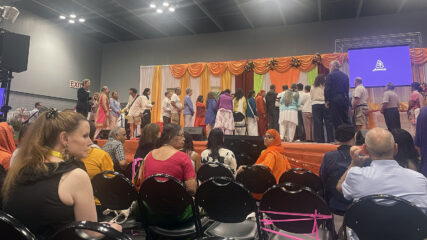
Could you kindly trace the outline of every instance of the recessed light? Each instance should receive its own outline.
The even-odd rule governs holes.
[[[79,21],[79,22],[83,22],[81,23],[85,22],[85,19],[84,18],[80,18]]]
[[[62,15],[58,17],[63,20],[67,18],[63,15]]]
[[[163,13],[163,10],[159,8],[155,10],[157,11],[156,12],[160,14]]]
[[[168,7],[169,5],[169,3],[167,2],[163,2],[163,6]]]
[[[149,6],[151,7],[149,8],[156,8],[156,5],[153,3],[152,2]]]
[[[173,7],[169,7],[169,11],[171,12],[175,12],[175,8]]]
[[[69,17],[72,18],[76,18],[76,15],[74,14],[70,14]]]
[[[71,19],[70,18],[69,23],[74,24],[75,22],[76,21]]]

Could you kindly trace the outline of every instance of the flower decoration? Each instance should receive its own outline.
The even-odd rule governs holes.
[[[315,64],[320,65],[321,63],[321,55],[318,53],[316,53],[313,57],[312,63]]]
[[[293,56],[290,62],[290,66],[297,68],[301,65],[301,61],[298,59],[294,57]]]
[[[278,63],[278,61],[273,58],[267,63],[267,68],[270,70],[275,70],[276,67]]]
[[[49,119],[54,119],[58,116],[58,112],[56,108],[51,108],[47,111],[46,118]]]
[[[244,65],[245,71],[246,71],[248,72],[253,70],[255,67],[254,63],[253,62],[253,61],[248,60],[245,66]]]

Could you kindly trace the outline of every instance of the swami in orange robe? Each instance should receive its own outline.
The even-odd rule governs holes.
[[[206,126],[205,122],[206,106],[203,102],[198,101],[197,103],[196,101],[196,115],[194,123],[194,127],[203,127],[205,132],[206,132],[205,128]]]
[[[11,127],[9,126],[7,122],[1,122],[0,125],[0,163],[6,171],[9,168],[10,162],[11,157],[16,148],[15,145],[13,134]]]
[[[259,119],[258,124],[258,130],[259,136],[264,136],[265,132],[266,133],[268,126],[268,118],[266,104],[264,100],[264,97],[266,94],[265,90],[260,90],[256,98],[255,99],[256,104],[256,108],[258,115]]]

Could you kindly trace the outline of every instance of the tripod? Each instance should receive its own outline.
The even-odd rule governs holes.
[[[11,108],[9,105],[9,99],[11,82],[13,77],[12,72],[13,71],[1,69],[0,72],[0,79],[1,85],[0,87],[5,89],[4,95],[3,97],[4,103],[2,107],[1,105],[0,112],[2,113],[0,116],[0,122],[4,122],[7,121],[7,115],[9,111]]]

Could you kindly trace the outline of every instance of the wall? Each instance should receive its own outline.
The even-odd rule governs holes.
[[[18,107],[23,107],[30,109],[34,108],[34,102],[39,101],[45,102],[46,106],[61,109],[72,108],[75,104],[77,89],[69,88],[69,80],[81,80],[85,78],[91,79],[92,91],[99,89],[100,83],[100,76],[102,49],[102,44],[75,33],[71,28],[76,26],[67,26],[44,19],[25,11],[21,11],[20,15],[14,24],[7,24],[3,27],[10,31],[30,36],[30,47],[28,65],[27,71],[20,73],[14,73],[14,79],[12,80],[11,91],[10,104],[14,109]]]
[[[105,44],[103,48],[101,79],[101,85],[107,85],[111,89],[118,90],[122,100],[126,100],[129,87],[139,87],[139,65],[154,65],[184,63],[202,61],[217,61],[247,59],[252,58],[312,54],[317,52],[324,53],[334,52],[334,45],[335,39],[398,33],[417,32],[423,32],[426,40],[427,29],[426,12],[415,12],[408,14],[388,15],[312,23],[260,29],[198,35],[117,43]],[[427,46],[426,41],[423,46]]]

